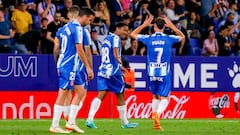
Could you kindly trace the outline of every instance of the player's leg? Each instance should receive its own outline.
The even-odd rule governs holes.
[[[236,92],[234,96],[234,103],[235,109],[238,114],[240,114],[239,111],[238,103],[240,96],[240,92]]]
[[[64,102],[69,92],[67,89],[72,89],[72,86],[70,84],[70,80],[68,78],[68,74],[70,73],[66,72],[61,72],[60,76],[59,77],[59,90],[58,95],[56,101],[54,105],[54,109],[53,118],[52,124],[49,130],[50,132],[59,133],[70,133],[66,131],[64,131],[64,130],[60,128],[59,123],[60,119],[62,114],[65,109],[64,106]]]
[[[157,112],[160,100],[159,101],[158,90],[158,82],[156,81],[149,81],[150,90],[152,94],[153,99],[152,100],[152,112],[153,124],[153,128],[155,129],[159,129],[161,128],[159,118],[159,116]]]
[[[78,127],[76,123],[76,119],[79,109],[79,104],[81,100],[85,93],[85,91],[83,85],[75,85],[75,89],[74,87],[75,94],[72,100],[70,107],[69,119],[65,127],[70,130],[80,133],[84,133],[84,131]]]
[[[70,91],[66,90],[60,89],[58,93],[58,96],[54,105],[54,110],[52,124],[49,130],[50,132],[55,133],[71,133],[68,131],[63,130],[59,125],[59,121],[60,123],[61,116],[65,109],[64,105],[64,101],[67,96],[69,92]]]
[[[72,91],[69,91],[69,92],[65,99],[64,104],[64,108],[65,106],[64,113],[63,111],[64,118],[66,121],[67,122],[69,118],[70,108],[72,96]]]
[[[104,99],[107,93],[108,93],[107,89],[108,91],[108,79],[101,77],[97,77],[97,85],[98,93],[97,97],[95,97],[91,103],[90,109],[88,115],[87,121],[86,122],[86,126],[90,128],[97,128],[95,124],[94,123],[94,117],[96,113],[100,107],[101,103]]]
[[[114,76],[110,78],[109,89],[110,87],[111,91],[115,93],[117,98],[117,107],[121,121],[122,128],[134,128],[138,126],[138,123],[130,123],[127,118],[127,109],[125,103],[124,91],[125,87],[123,77],[121,76]]]

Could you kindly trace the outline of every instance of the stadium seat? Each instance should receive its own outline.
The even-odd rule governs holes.
[[[201,54],[201,47],[202,49],[201,45],[200,40],[195,38],[189,38],[189,43],[191,47],[192,51],[192,56],[200,56]]]

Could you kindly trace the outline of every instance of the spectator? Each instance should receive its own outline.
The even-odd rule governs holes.
[[[91,47],[92,54],[95,55],[101,55],[101,44],[102,46],[101,42],[97,39],[97,31],[94,27],[91,31],[91,36],[92,42],[90,43],[92,43],[90,47]]]
[[[133,12],[135,12],[138,8],[140,2],[138,1],[140,0],[132,0],[130,4],[130,10]]]
[[[123,10],[128,13],[130,13],[127,15],[132,16],[132,12],[130,8],[131,0],[120,0],[121,5]]]
[[[172,21],[178,21],[181,17],[185,16],[185,12],[181,14],[177,15],[177,13],[176,15],[174,10],[175,8],[175,1],[173,0],[169,0],[166,4],[167,6],[165,10],[165,12],[168,18]]]
[[[237,3],[233,2],[231,3],[230,3],[229,7],[224,16],[225,19],[228,18],[229,13],[232,13],[234,17],[233,21],[234,25],[237,24],[240,18],[239,13],[238,15],[238,10]]]
[[[215,37],[215,33],[212,29],[211,31],[208,31],[208,38],[204,40],[203,44],[202,55],[205,56],[218,56],[218,53],[219,51],[217,39]]]
[[[48,23],[50,23],[54,20],[54,16],[56,12],[56,8],[54,4],[50,2],[52,1],[50,0],[44,0],[38,4],[38,14],[40,18],[39,20],[43,19],[41,18],[46,18],[48,19]]]
[[[47,46],[48,42],[47,37],[47,30],[48,22],[47,18],[42,18],[41,23],[42,28],[41,26],[40,36],[39,51],[38,52],[42,54],[46,54],[47,52]]]
[[[121,37],[121,43],[122,47],[121,52],[122,55],[127,55],[126,51],[127,51],[125,48],[127,41],[128,37]]]
[[[189,12],[193,12],[200,13],[201,1],[202,0],[186,0],[186,10]]]
[[[90,8],[93,8],[91,6],[91,2],[89,2],[93,0],[73,0],[73,5],[76,5],[80,7],[81,8],[85,6],[86,6]]]
[[[143,56],[144,54],[143,53],[145,48],[141,48],[138,44],[139,44],[137,40],[133,39],[131,39],[131,47],[127,49],[126,54],[126,55],[130,55],[134,56],[139,55]]]
[[[135,87],[135,73],[133,69],[131,69],[129,63],[128,58],[123,58],[122,60],[122,64],[125,69],[126,70],[123,70],[124,81],[125,85],[125,91],[134,91]]]
[[[188,21],[187,26],[188,37],[191,38],[195,38],[200,39],[201,37],[201,30],[202,30],[200,25],[196,19],[197,19],[197,16],[195,12],[191,12],[190,15],[190,17]]]
[[[52,54],[53,52],[54,43],[54,39],[56,35],[56,33],[58,29],[59,28],[61,27],[61,23],[59,19],[61,16],[62,15],[58,12],[56,12],[54,16],[54,20],[50,23],[48,24],[47,29],[47,36],[46,38],[48,39],[47,48],[47,54]]]
[[[217,8],[217,5],[216,0],[201,0],[200,16],[201,18],[203,28],[205,28],[206,24],[210,23],[208,22],[213,22],[213,18],[215,17],[215,14],[214,14]]]
[[[65,24],[66,23],[70,20],[69,19],[67,15],[68,13],[69,8],[72,7],[73,3],[72,0],[64,0],[64,6],[60,11],[62,17],[60,21]]]
[[[14,36],[15,33],[13,32],[11,22],[7,20],[5,20],[4,15],[4,9],[2,8],[0,8],[0,53],[11,53],[11,43],[10,39]]]
[[[217,8],[215,12],[215,16],[217,19],[218,20],[224,19],[223,18],[229,6],[229,4],[228,0],[216,0],[217,6]]]
[[[110,16],[110,23],[111,21],[109,31],[111,31],[111,32],[115,30],[115,27],[117,23],[121,21],[121,16],[128,13],[129,12],[127,12],[123,10],[120,2],[118,1],[120,0],[112,0],[111,3],[110,14],[111,18]]]
[[[149,10],[148,9],[148,2],[147,0],[143,0],[141,1],[141,5],[139,9],[140,10],[138,10],[134,13],[133,14],[133,21],[134,19],[133,25],[133,29],[134,29],[142,24],[146,17],[151,14]],[[148,34],[148,32],[149,28],[146,28],[142,30],[143,35],[144,34]]]
[[[179,22],[183,25],[181,26],[186,29],[187,27],[187,23],[186,16],[185,16],[187,13],[185,5],[185,1],[183,0],[176,0],[176,7],[174,9],[175,14],[182,17],[179,18]]]
[[[217,56],[230,56],[231,54],[231,46],[229,42],[228,44],[226,37],[227,39],[228,34],[228,30],[227,26],[221,26],[219,31],[219,35],[217,36],[217,40],[219,47],[219,55]]]
[[[134,56],[139,55],[143,56],[144,55],[140,53],[141,51],[140,52],[141,49],[139,45],[138,46],[138,41],[134,39],[131,39],[131,47],[126,50],[126,55],[130,55]]]
[[[109,29],[110,25],[110,14],[108,9],[107,6],[106,2],[104,0],[100,0],[96,5],[95,10],[95,18],[100,18],[101,22],[105,23]]]
[[[235,56],[240,56],[240,33],[238,33],[236,44],[235,49]]]
[[[32,25],[33,22],[31,14],[27,11],[27,7],[26,2],[27,1],[22,0],[18,1],[18,7],[13,13],[13,15],[11,19],[13,27],[16,29],[16,33],[20,34],[21,35],[32,29],[31,25]]]

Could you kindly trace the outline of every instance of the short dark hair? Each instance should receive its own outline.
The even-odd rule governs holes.
[[[226,27],[228,26],[222,25],[219,30],[220,33],[222,31],[228,28]]]
[[[5,13],[5,11],[3,7],[0,7],[0,11],[4,13]]]
[[[165,22],[163,19],[164,18],[159,17],[154,20],[154,24],[156,24],[159,29],[163,29],[166,23]]]
[[[48,21],[48,19],[44,17],[44,18],[41,19],[41,22],[46,21]]]
[[[128,28],[128,25],[124,23],[120,22],[118,24],[117,22],[116,28],[119,28],[127,26]]]
[[[85,15],[90,16],[91,15],[95,16],[95,12],[91,9],[87,7],[82,7],[79,12],[79,15],[80,17]]]

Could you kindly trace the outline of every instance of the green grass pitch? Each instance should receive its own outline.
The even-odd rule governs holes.
[[[152,119],[131,119],[130,121],[139,123],[139,127],[132,129],[122,129],[120,126],[120,121],[117,119],[95,119],[95,123],[98,127],[98,129],[90,129],[85,126],[85,119],[78,119],[77,122],[80,127],[85,131],[84,135],[158,135],[156,134],[163,135],[240,135],[240,119],[185,119],[181,120],[167,119],[161,120],[161,124],[165,131],[153,130],[152,127]],[[54,134],[48,132],[49,127],[51,123],[51,119],[44,119],[42,120],[0,120],[0,135],[41,135]],[[64,127],[65,122],[61,119],[61,126]],[[72,135],[78,133],[71,133]]]

